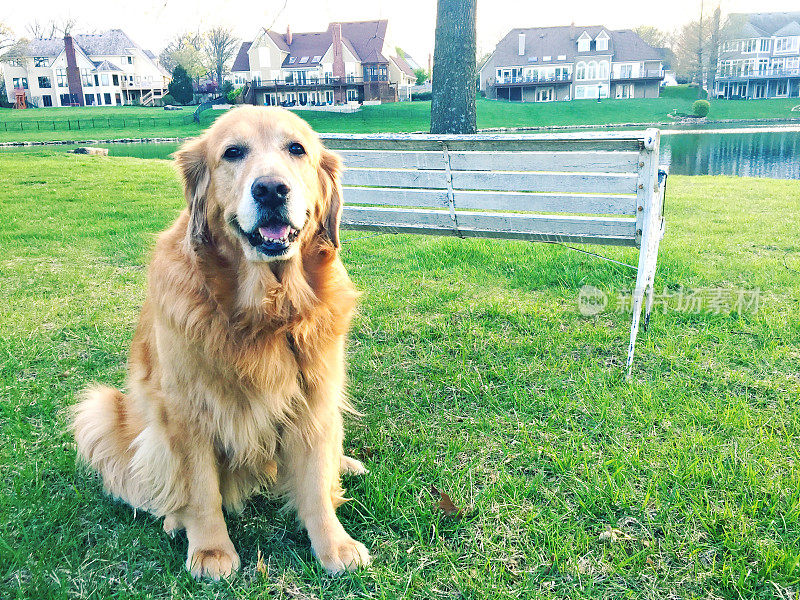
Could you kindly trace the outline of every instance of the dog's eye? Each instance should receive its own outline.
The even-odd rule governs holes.
[[[238,160],[244,157],[246,151],[244,147],[238,146],[230,146],[224,151],[223,157],[227,160]]]
[[[288,149],[290,153],[297,156],[303,156],[306,152],[303,146],[300,143],[294,142],[289,145]]]

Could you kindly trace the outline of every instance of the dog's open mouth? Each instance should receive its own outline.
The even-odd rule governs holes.
[[[300,232],[289,224],[276,219],[272,219],[262,224],[249,233],[243,231],[239,228],[240,231],[249,242],[251,246],[264,255],[272,257],[279,256],[285,253],[289,248],[292,242],[296,240]]]

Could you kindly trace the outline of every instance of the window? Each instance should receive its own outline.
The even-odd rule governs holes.
[[[325,93],[325,102],[328,104],[333,104],[334,100],[334,96],[333,91],[329,90],[328,89]]]
[[[552,57],[550,56],[543,56],[542,60],[545,61],[551,61],[552,59]]]
[[[355,101],[358,99],[356,90],[351,88],[352,89],[347,89],[347,100],[348,102]]]
[[[53,105],[52,96],[48,95],[46,95],[42,97],[43,106],[46,107],[52,107]]]
[[[93,77],[91,73],[86,69],[80,69],[82,83],[84,87],[93,87]]]
[[[48,61],[47,57],[34,57],[34,67],[47,67],[48,65]]]
[[[110,93],[104,93],[104,104],[106,105],[110,105],[112,104],[111,95]]]
[[[601,32],[597,37],[595,41],[596,49],[598,51],[608,51],[608,36],[605,32]]]
[[[38,84],[39,88],[50,88],[52,87],[50,78],[45,76],[42,76],[38,77]]]
[[[762,52],[769,52],[770,50],[770,45],[771,39],[769,38],[761,38],[759,47],[759,51]]]
[[[557,60],[562,61],[566,60],[566,55],[558,55]]]
[[[576,64],[576,79],[581,80],[586,79],[586,65],[583,61]],[[576,98],[578,97],[576,92]]]
[[[102,105],[102,99],[101,94],[97,94],[96,97],[97,103],[98,105]]]
[[[307,63],[309,59],[309,57],[307,56],[302,56],[299,62],[302,63]]]
[[[109,84],[109,75],[106,73],[100,75],[102,85],[104,86],[108,86]]]
[[[90,106],[94,105],[94,95],[92,94],[85,94],[85,104],[86,106]]]
[[[722,44],[722,52],[735,52],[739,51],[739,40],[732,40],[734,41],[729,41]]]
[[[16,88],[28,89],[28,83],[27,78],[21,77],[23,78],[13,78],[13,87]]]
[[[586,86],[576,86],[575,89],[575,99],[582,99],[586,97]]]
[[[616,86],[616,92],[615,97],[618,99],[626,99],[634,97],[634,84],[623,84]]]
[[[620,64],[619,67],[619,78],[624,79],[628,79],[632,78],[633,64]]]
[[[300,106],[304,106],[308,104],[308,96],[307,92],[300,92],[298,95],[299,101]]]
[[[312,62],[320,62],[322,58],[323,57],[319,55],[315,55],[312,60],[314,61]]]
[[[290,57],[289,60],[289,64],[295,64],[297,59],[295,58],[297,57]]]
[[[800,36],[796,36],[792,37],[786,37],[776,38],[774,53],[780,53],[796,51],[800,42]]]
[[[578,46],[578,52],[588,52],[590,49],[590,38],[585,32],[578,40],[577,44]]]
[[[119,76],[115,74],[113,75],[112,76],[112,81],[114,86],[118,86],[119,84]]]
[[[63,106],[70,106],[72,102],[70,94],[66,93],[68,94],[61,94],[60,97],[60,105]]]
[[[99,75],[95,74],[94,77],[94,84],[95,86],[99,86],[100,84]]]
[[[590,61],[587,66],[586,77],[587,79],[592,80],[597,78],[597,72],[596,74],[597,64],[595,61]]]
[[[132,65],[133,63],[133,58],[132,56],[128,56],[126,57],[127,61],[127,64]]]
[[[609,75],[609,63],[606,61],[600,61],[598,64],[598,79],[607,79]]]
[[[749,39],[743,41],[743,45],[742,50],[743,53],[751,53],[756,52],[757,43],[758,39]]]

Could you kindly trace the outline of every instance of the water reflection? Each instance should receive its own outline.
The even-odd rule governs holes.
[[[800,131],[789,131],[750,132],[746,133],[686,133],[662,136],[662,163],[670,165],[670,172],[674,174],[691,175],[730,175],[787,179],[800,179]]]

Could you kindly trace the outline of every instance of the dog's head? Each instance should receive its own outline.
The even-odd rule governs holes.
[[[339,247],[338,231],[342,205],[339,175],[341,163],[338,156],[324,148],[313,130],[300,118],[284,109],[261,107],[238,107],[220,117],[202,136],[186,143],[176,154],[177,164],[183,176],[190,216],[187,234],[190,244],[197,250],[224,240],[241,248],[248,261],[286,261],[298,253],[302,245],[317,235],[325,235],[334,247]]]

